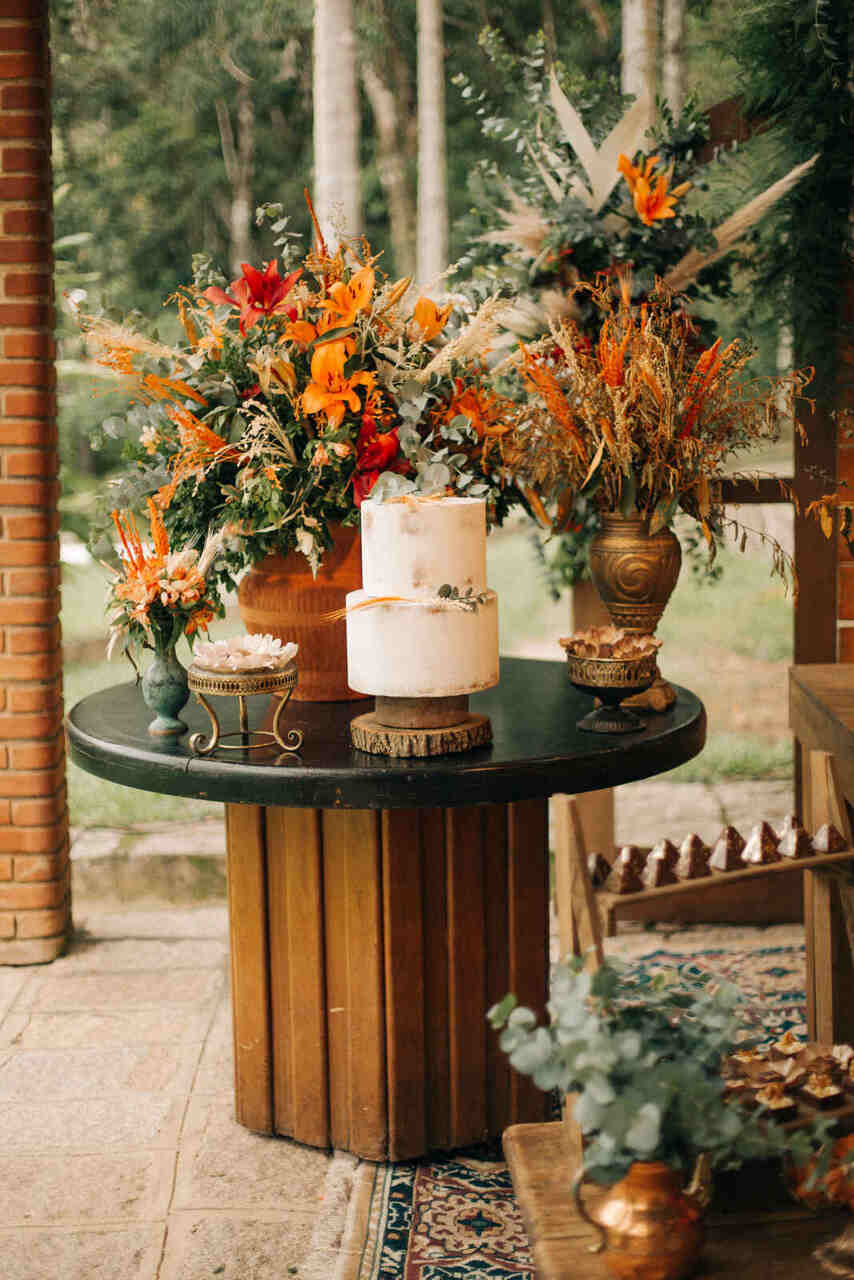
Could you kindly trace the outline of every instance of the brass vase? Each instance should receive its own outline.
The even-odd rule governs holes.
[[[631,632],[650,634],[654,632],[677,581],[681,565],[681,547],[675,535],[667,527],[650,536],[647,520],[639,514],[627,516],[616,513],[604,513],[601,518],[601,528],[590,543],[589,562],[593,582],[615,625]]]
[[[600,1241],[591,1251],[602,1252],[605,1265],[618,1280],[678,1280],[689,1275],[697,1263],[704,1236],[702,1216],[709,1199],[708,1160],[701,1156],[689,1189],[682,1189],[679,1172],[664,1162],[635,1162],[622,1180],[610,1188],[590,1214],[579,1197],[583,1174],[576,1178],[572,1191],[580,1214],[600,1233]]]

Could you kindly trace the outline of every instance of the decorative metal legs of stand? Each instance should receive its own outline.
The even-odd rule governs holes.
[[[208,714],[211,724],[210,737],[198,731],[190,737],[188,745],[195,755],[208,756],[218,749],[224,751],[250,751],[268,747],[272,744],[279,746],[283,756],[297,756],[305,738],[302,731],[295,729],[287,730],[286,738],[282,736],[281,718],[297,684],[298,676],[297,668],[293,664],[279,671],[267,670],[230,674],[218,673],[191,666],[188,672],[189,687]],[[280,697],[274,713],[271,729],[249,730],[246,697],[265,693],[279,693]],[[223,734],[216,713],[205,696],[237,697],[239,710],[239,730]],[[240,738],[240,744],[226,744],[225,739]]]

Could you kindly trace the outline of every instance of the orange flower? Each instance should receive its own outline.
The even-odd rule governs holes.
[[[424,342],[430,342],[440,334],[444,328],[452,309],[452,304],[440,309],[433,301],[425,297],[420,297],[416,303],[410,324],[410,334],[414,340],[420,339]]]
[[[299,319],[289,323],[286,327],[283,335],[285,340],[296,342],[299,346],[306,347],[312,343],[318,335],[318,329],[308,321]]]
[[[372,267],[366,265],[353,275],[348,282],[338,281],[329,288],[329,298],[320,302],[319,306],[325,313],[321,320],[319,328],[322,333],[334,328],[346,328],[353,324],[357,314],[369,307],[374,286],[375,274]]]
[[[324,413],[330,428],[335,429],[340,425],[348,408],[355,414],[363,408],[354,387],[361,385],[369,389],[374,386],[374,375],[365,371],[358,371],[350,377],[345,377],[344,368],[347,360],[355,351],[355,343],[343,339],[324,343],[315,350],[311,363],[311,381],[302,396],[302,407],[304,412],[310,414]]]
[[[239,451],[187,410],[176,406],[170,406],[166,411],[168,417],[179,427],[180,448],[172,460],[173,480],[156,492],[156,500],[162,508],[168,507],[179,484],[189,475],[201,473],[215,461],[240,461]]]
[[[666,174],[655,175],[654,170],[660,162],[659,156],[648,157],[642,169],[633,165],[624,154],[620,154],[617,166],[625,178],[633,199],[636,211],[645,225],[650,226],[657,220],[675,217],[674,207],[677,199],[690,189],[691,183],[685,182],[668,191],[673,169],[672,165]]]

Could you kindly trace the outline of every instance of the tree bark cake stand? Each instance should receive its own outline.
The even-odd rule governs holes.
[[[421,757],[456,753],[487,745],[492,741],[492,729],[488,716],[470,713],[468,703],[468,694],[453,696],[429,698],[377,697],[374,711],[357,716],[350,725],[353,744],[357,749],[376,754],[404,757]]]

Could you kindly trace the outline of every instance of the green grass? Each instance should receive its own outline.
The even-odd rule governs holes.
[[[712,783],[728,781],[745,781],[761,779],[790,779],[793,775],[793,750],[789,741],[773,742],[752,736],[725,732],[710,733],[701,755],[667,773],[667,780],[675,782],[699,782]]]

